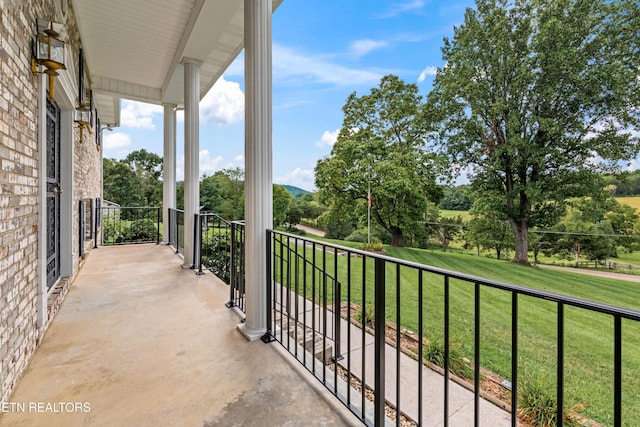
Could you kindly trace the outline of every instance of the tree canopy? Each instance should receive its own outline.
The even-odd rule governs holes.
[[[329,217],[342,216],[359,208],[366,211],[369,186],[371,190],[371,207],[372,219],[381,227],[392,235],[392,245],[402,246],[404,233],[416,227],[418,221],[423,220],[429,201],[437,203],[442,196],[442,189],[436,182],[441,165],[441,159],[428,150],[428,121],[423,109],[423,102],[415,84],[407,84],[394,75],[382,77],[379,87],[371,89],[369,94],[357,96],[355,92],[349,95],[343,108],[344,116],[343,124],[330,155],[320,160],[315,167],[316,183],[322,198],[334,212]]]
[[[125,206],[160,206],[162,197],[162,184],[160,180],[162,160],[157,154],[142,149],[130,153],[125,159],[121,160],[103,158],[103,195],[106,200]]]
[[[467,9],[463,25],[456,28],[453,39],[445,38],[442,51],[446,66],[438,71],[429,99],[431,112],[438,117],[438,130],[452,163],[471,169],[474,189],[491,198],[499,196],[500,203],[495,207],[508,219],[515,236],[515,262],[528,263],[528,228],[561,215],[562,201],[569,196],[587,195],[596,190],[595,172],[614,168],[619,160],[633,159],[639,152],[638,133],[640,129],[640,48],[640,8],[635,0],[476,0],[477,9]]]

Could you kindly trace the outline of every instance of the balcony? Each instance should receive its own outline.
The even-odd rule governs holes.
[[[244,320],[244,223],[229,223],[214,215],[198,215],[194,252],[199,260],[195,270],[180,268],[180,233],[185,232],[178,215],[170,216],[169,233],[173,246],[147,244],[106,247],[93,251],[14,394],[10,405],[1,407],[0,425],[78,425],[90,422],[105,425],[259,424],[264,425],[299,424],[370,425],[517,426],[517,401],[523,361],[527,361],[529,348],[543,338],[558,377],[550,392],[556,395],[558,415],[565,413],[566,385],[575,380],[564,343],[590,324],[585,318],[611,324],[602,337],[604,353],[590,356],[608,367],[612,425],[619,425],[625,414],[633,419],[635,403],[622,399],[623,390],[635,389],[634,361],[623,355],[623,331],[625,348],[633,351],[638,312],[493,281],[316,241],[285,233],[267,230],[267,332],[262,341],[248,342],[234,329]],[[417,361],[434,329],[443,328],[444,342],[448,344],[455,322],[465,327],[473,352],[466,385],[450,372],[451,345],[444,345],[444,369],[430,368]],[[487,349],[499,347],[507,361],[505,395],[517,398],[500,401],[484,391],[479,383],[486,377],[485,362],[495,363]],[[541,338],[528,329],[525,320],[541,315],[541,303],[556,333]],[[402,344],[402,326],[413,322],[410,333],[417,338],[413,355]],[[363,379],[369,393],[361,393]],[[103,214],[105,228],[110,216]],[[151,235],[158,236],[159,224]]]

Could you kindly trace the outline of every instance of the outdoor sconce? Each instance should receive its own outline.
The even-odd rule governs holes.
[[[58,23],[53,22],[40,19],[37,19],[37,33],[33,48],[33,54],[31,64],[32,72],[34,76],[40,73],[38,66],[41,65],[47,69],[42,72],[49,76],[49,100],[53,102],[54,94],[55,77],[59,75],[57,70],[66,69],[64,62],[64,51],[65,43],[60,38],[60,33],[63,29],[63,25]]]
[[[89,107],[85,105],[81,105],[75,110],[74,117],[74,121],[78,126],[80,130],[80,143],[83,143],[83,132],[85,128],[91,132],[91,111]]]

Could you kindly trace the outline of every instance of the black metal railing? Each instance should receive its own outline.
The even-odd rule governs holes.
[[[550,386],[556,402],[556,419],[564,419],[581,380],[611,399],[605,422],[615,426],[623,426],[623,413],[630,420],[636,417],[632,400],[638,385],[635,373],[640,371],[639,363],[633,355],[640,340],[640,312],[509,284],[313,240],[291,234],[269,230],[267,247],[268,303],[268,334],[277,340],[326,386],[344,404],[366,424],[383,425],[388,414],[398,426],[403,418],[409,418],[419,425],[442,423],[449,426],[448,414],[456,411],[450,398],[450,379],[457,379],[453,372],[453,353],[461,347],[473,398],[473,425],[478,426],[482,418],[481,398],[489,398],[480,388],[487,372],[493,372],[505,379],[507,401],[502,406],[511,413],[511,426],[518,425],[519,396],[524,379],[533,372],[549,371],[554,378]],[[426,390],[436,387],[433,383],[426,384],[423,358],[427,347],[442,340],[443,363],[441,388],[442,398],[426,402]],[[591,367],[610,367],[584,373],[567,362],[567,354],[588,358]],[[414,336],[415,348],[411,351],[403,342],[409,333]],[[586,341],[584,331],[601,328]],[[366,387],[372,390],[373,402],[361,390]],[[310,335],[311,343],[296,337]],[[626,355],[623,359],[623,334]],[[325,328],[316,328],[319,321]]]
[[[231,264],[231,223],[216,214],[210,213],[196,214],[196,225],[198,229],[196,233],[197,238],[195,242],[196,248],[195,252],[198,270],[201,275],[203,268],[208,269],[226,284],[230,284]]]
[[[226,305],[228,308],[237,307],[243,312],[245,312],[245,221],[231,221],[231,245],[230,268],[230,298]]]
[[[168,237],[169,241],[168,244],[174,247],[177,253],[182,253],[184,248],[184,211],[176,209],[169,208],[168,211],[169,222],[168,225]]]
[[[131,207],[109,206],[101,206],[102,226],[102,244],[106,246],[111,245],[133,244],[144,243],[160,243],[161,208],[157,207]]]

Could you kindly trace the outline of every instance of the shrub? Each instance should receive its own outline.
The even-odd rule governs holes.
[[[365,243],[361,245],[361,249],[365,251],[378,252],[382,252],[384,247],[382,243],[378,242],[374,242],[370,243]]]
[[[450,336],[449,343],[449,371],[455,375],[462,378],[473,378],[474,372],[468,364],[465,357],[462,343]],[[444,368],[445,356],[444,339],[442,336],[434,339],[430,340],[429,344],[423,349],[423,357],[435,365]]]
[[[118,227],[119,222],[105,220],[102,227],[103,241],[107,244],[112,244],[117,242],[121,242],[123,239],[123,233]]]
[[[157,222],[150,219],[145,218],[133,221],[124,235],[125,240],[130,241],[156,241],[158,236]]]
[[[347,241],[355,242],[359,242],[362,243],[367,242],[367,233],[360,230],[355,230],[349,235],[344,239]]]
[[[375,311],[373,306],[369,305],[364,310],[360,309],[355,313],[354,318],[361,324],[367,326],[373,326],[375,321]]]
[[[519,415],[524,420],[535,427],[549,427],[557,425],[556,419],[557,415],[557,403],[555,393],[556,388],[547,378],[542,376],[529,374],[524,376],[523,380],[519,386],[518,393]],[[565,426],[575,427],[583,425],[576,411],[577,407],[566,409],[563,415]]]
[[[223,234],[214,234],[210,241],[203,242],[202,247],[202,260],[203,266],[210,270],[224,282],[228,284],[230,283],[230,241],[229,237]]]

